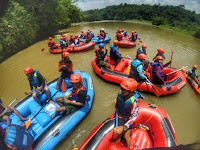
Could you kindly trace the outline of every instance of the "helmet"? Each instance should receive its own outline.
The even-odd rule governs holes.
[[[85,31],[81,30],[82,33]]]
[[[82,82],[82,78],[80,74],[76,73],[75,73],[71,75],[70,80],[71,83],[77,83]]]
[[[50,40],[52,40],[52,37],[47,38]]]
[[[70,53],[68,52],[63,52],[62,56],[65,57],[71,56],[70,55]]]
[[[132,31],[132,33],[135,33],[135,31]]]
[[[87,33],[90,33],[92,31],[88,30]]]
[[[25,75],[26,74],[34,72],[33,68],[31,67],[27,67],[24,71]]]
[[[122,29],[122,32],[124,32],[124,29]]]
[[[142,53],[143,54],[139,54],[138,57],[140,59],[146,59],[148,57],[146,55]]]
[[[134,32],[137,32],[135,29]]]
[[[162,56],[158,56],[157,55],[156,60],[163,60],[163,57]]]
[[[60,40],[63,40],[65,38],[61,37]]]
[[[166,51],[162,48],[159,48],[158,51],[160,54],[164,54],[165,52]]]
[[[99,46],[99,48],[103,48],[105,46],[104,43],[100,43]]]
[[[78,38],[78,35],[76,33],[75,37]]]
[[[144,44],[143,43],[142,48],[147,48],[147,46],[148,45]]]
[[[197,70],[198,66],[196,64],[192,66],[194,67],[192,68],[196,68]]]
[[[73,37],[72,33],[71,35],[70,33],[70,37]]]
[[[106,29],[102,28],[100,29],[103,31]]]
[[[121,30],[121,29],[119,29],[118,31],[120,34]]]
[[[119,41],[118,40],[114,40],[113,43],[114,45],[118,45],[119,43]]]
[[[132,92],[136,90],[138,86],[138,84],[136,80],[132,78],[130,78],[122,80],[121,85],[120,83],[121,88],[123,88],[124,89]]]

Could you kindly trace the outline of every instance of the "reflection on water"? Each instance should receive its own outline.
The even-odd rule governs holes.
[[[166,51],[166,62],[170,60],[172,49],[174,52],[172,67],[179,68],[183,66],[196,64],[200,66],[200,52],[199,48],[200,44],[200,40],[187,35],[167,29],[161,29],[157,27],[135,23],[119,22],[100,22],[96,23],[80,24],[64,30],[62,31],[74,34],[79,34],[81,30],[91,29],[97,36],[100,28],[104,28],[113,41],[116,29],[123,28],[128,31],[137,30],[142,41],[147,44],[147,51],[148,59],[151,60],[157,52],[157,48],[164,48]],[[47,47],[47,40],[45,40],[37,43],[18,53],[0,64],[0,95],[6,102],[8,104],[18,96],[18,100],[22,99],[25,95],[24,92],[29,90],[29,84],[23,72],[24,68],[30,66],[39,71],[45,76],[48,82],[59,76],[60,74],[57,69],[58,62],[61,58],[61,55],[50,54]],[[74,147],[80,146],[89,134],[98,124],[106,119],[110,114],[114,112],[114,106],[113,101],[116,97],[120,86],[105,82],[95,74],[91,65],[91,62],[95,55],[94,50],[87,51],[87,52],[71,54],[70,57],[74,64],[74,69],[85,71],[91,75],[93,79],[95,92],[95,97],[91,111],[88,115],[66,139],[62,141],[57,148],[60,150],[70,150]],[[155,104],[166,109],[174,126],[177,136],[179,144],[187,144],[200,141],[200,130],[199,126],[200,122],[199,116],[200,112],[200,99],[188,84],[181,91],[176,94],[160,98],[144,93],[144,101]],[[135,48],[127,49],[119,49],[123,56],[130,55],[128,56],[135,57],[136,53],[136,49],[143,44],[139,43]],[[41,48],[46,48],[42,53]],[[107,49],[109,49],[109,44],[107,44]],[[58,42],[58,39],[53,39],[57,42]]]

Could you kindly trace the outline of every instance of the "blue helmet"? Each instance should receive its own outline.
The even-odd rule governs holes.
[[[99,48],[103,48],[104,47],[104,43],[100,43],[99,46]]]

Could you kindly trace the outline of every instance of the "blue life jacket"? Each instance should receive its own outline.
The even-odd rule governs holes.
[[[111,50],[110,48],[110,58],[116,60],[119,58],[121,58],[121,55],[118,50],[117,46],[110,46]]]
[[[127,31],[124,31],[123,35],[124,33],[124,36],[126,36],[128,35]]]
[[[132,105],[137,98],[143,98],[141,94],[135,91],[134,94],[135,95],[126,100],[124,98],[121,94],[119,96],[118,94],[116,107],[117,108],[120,115],[124,117],[128,117],[131,116],[131,111]]]
[[[147,55],[146,52],[146,50],[142,50],[142,48],[138,48],[137,50],[137,54],[136,57],[137,59],[139,54],[143,54]]]
[[[83,86],[76,90],[74,89],[72,89],[72,95],[71,99],[77,101],[75,102],[79,102],[79,98],[78,94],[82,89],[84,91],[86,96],[87,96],[87,91],[84,85]],[[85,98],[86,100],[86,97]]]
[[[130,78],[131,77],[138,81],[140,79],[139,75],[137,71],[137,69],[141,64],[142,66],[142,62],[138,59],[134,60],[131,62]]]
[[[27,150],[31,148],[32,148],[33,142],[33,138],[29,132],[24,128],[20,126],[14,125],[12,125],[7,127],[7,132],[5,137],[4,142],[10,149],[14,149],[15,148],[19,150]]]
[[[187,73],[188,71],[188,76],[192,78],[193,80],[197,75],[197,71],[196,70],[188,69]]]
[[[36,89],[38,86],[41,86],[41,84],[38,79],[37,77],[39,72],[40,71],[35,70],[34,73],[33,77],[32,78],[28,78],[29,81],[32,87],[33,85]]]
[[[156,77],[156,73],[157,69],[156,69],[158,65],[161,67],[161,70],[163,69],[163,65],[158,62],[154,62],[153,64],[152,62],[153,72],[153,77]],[[161,78],[163,75],[162,74],[162,70],[161,72],[160,70],[160,74]]]

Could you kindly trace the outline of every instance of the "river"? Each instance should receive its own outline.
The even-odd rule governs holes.
[[[169,61],[171,56],[171,50],[174,51],[172,67],[179,68],[183,66],[197,64],[200,68],[200,40],[191,36],[180,33],[169,29],[165,29],[154,26],[144,24],[129,22],[97,22],[93,23],[83,23],[74,25],[70,28],[61,30],[64,32],[75,34],[80,34],[80,31],[90,29],[97,35],[100,28],[104,28],[113,41],[115,35],[115,31],[122,28],[130,32],[133,30],[137,30],[142,41],[147,44],[147,54],[150,61],[156,54],[158,48],[163,48],[167,51],[165,54],[166,58],[165,62]],[[29,84],[24,73],[24,69],[29,66],[31,66],[35,69],[40,71],[42,75],[46,78],[48,82],[59,76],[58,68],[58,62],[61,58],[61,54],[51,54],[48,50],[47,44],[48,36],[46,39],[36,43],[14,55],[0,64],[0,97],[8,104],[17,97],[19,102],[25,96],[24,92],[30,90]],[[80,53],[71,53],[70,57],[74,64],[74,70],[79,70],[87,72],[92,76],[95,90],[95,96],[92,108],[90,112],[84,120],[76,127],[74,131],[58,145],[56,149],[63,150],[71,150],[72,148],[80,146],[90,133],[96,126],[107,118],[110,114],[114,112],[114,105],[113,101],[116,97],[120,86],[105,82],[95,74],[91,65],[91,62],[95,56],[94,49],[89,51]],[[200,116],[199,118],[200,110],[200,97],[196,95],[192,88],[187,84],[183,89],[176,94],[158,98],[153,95],[142,93],[144,97],[144,102],[153,103],[165,109],[169,115],[176,132],[178,141],[178,144],[188,144],[198,142],[200,142]],[[139,41],[136,47],[129,49],[119,49],[120,53],[124,56],[128,55],[135,58],[137,48],[142,45]],[[58,39],[53,39],[54,41],[58,43]],[[41,51],[42,47],[46,50]],[[108,49],[110,44],[107,44]]]

